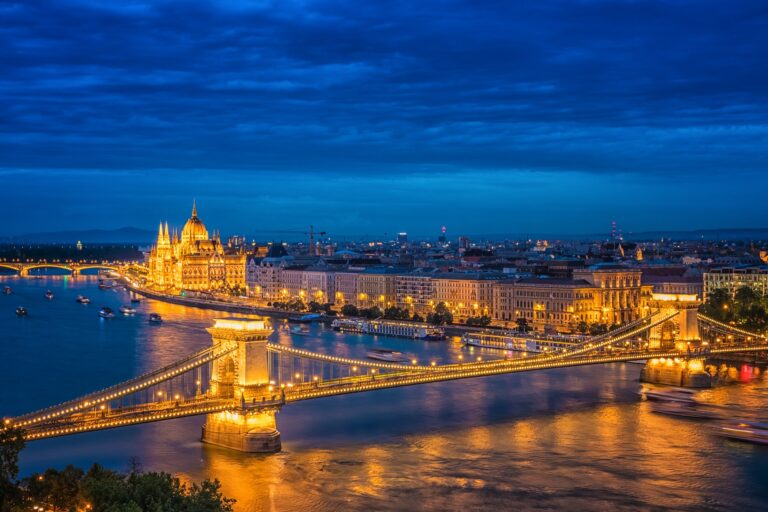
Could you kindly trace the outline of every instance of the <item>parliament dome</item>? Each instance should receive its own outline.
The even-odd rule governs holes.
[[[193,202],[192,214],[185,224],[181,234],[181,239],[182,243],[200,240],[208,240],[209,236],[208,232],[202,221],[197,217],[196,204]]]

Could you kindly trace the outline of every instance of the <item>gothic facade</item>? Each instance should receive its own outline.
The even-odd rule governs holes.
[[[159,227],[156,244],[152,247],[148,264],[148,280],[154,287],[166,290],[180,291],[184,290],[210,292],[246,289],[245,270],[246,256],[242,253],[227,253],[218,233],[210,237],[207,229],[197,215],[196,206],[193,205],[192,215],[185,224],[180,235],[176,232],[170,233],[167,222]]]

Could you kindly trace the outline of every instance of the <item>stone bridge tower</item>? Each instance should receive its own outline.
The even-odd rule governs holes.
[[[201,441],[246,452],[276,452],[281,450],[280,434],[276,427],[276,415],[283,402],[272,391],[270,383],[267,346],[267,338],[273,332],[264,318],[228,318],[215,320],[214,326],[206,330],[211,334],[214,346],[218,346],[221,356],[213,362],[211,374],[210,397],[231,401],[231,407],[224,411],[207,415]]]
[[[649,348],[673,348],[684,352],[690,345],[697,346],[700,341],[697,312],[701,303],[696,295],[680,294],[668,294],[654,293],[652,296],[651,307],[660,309],[660,314],[665,315],[677,311],[677,316],[668,321],[651,329],[649,340]]]

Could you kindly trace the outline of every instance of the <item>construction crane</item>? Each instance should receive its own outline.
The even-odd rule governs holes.
[[[315,256],[316,254],[316,249],[315,245],[314,238],[316,234],[321,237],[326,235],[326,231],[321,231],[317,232],[314,230],[314,226],[310,225],[309,227],[309,231],[293,230],[258,230],[253,233],[263,233],[286,234],[296,234],[309,235],[310,255]]]

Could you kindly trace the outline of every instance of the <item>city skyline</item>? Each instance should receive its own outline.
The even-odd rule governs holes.
[[[181,17],[176,3],[125,3],[104,5],[73,1],[61,3],[20,4],[5,10],[3,75],[0,179],[9,193],[0,204],[0,216],[17,220],[4,235],[54,230],[154,225],[169,210],[185,209],[193,196],[206,205],[208,217],[238,233],[263,225],[295,228],[311,224],[341,235],[407,231],[422,236],[446,225],[455,233],[595,233],[615,218],[628,231],[703,229],[739,226],[762,227],[764,212],[767,74],[760,51],[767,43],[765,7],[761,3],[561,2],[522,6],[424,3],[386,7],[338,2],[265,4],[188,2]]]

